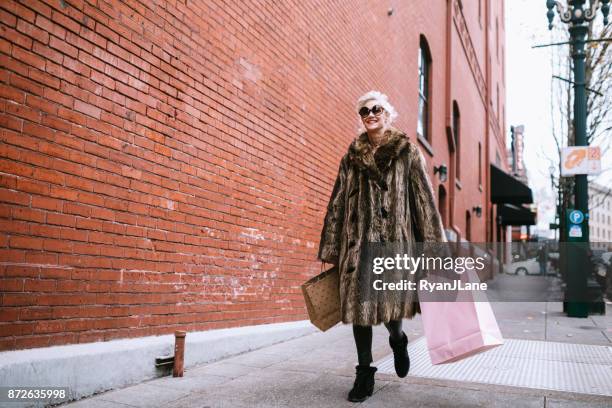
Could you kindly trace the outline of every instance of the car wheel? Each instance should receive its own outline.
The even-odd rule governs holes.
[[[526,268],[522,267],[518,268],[517,267],[516,274],[519,275],[527,275],[528,272]]]

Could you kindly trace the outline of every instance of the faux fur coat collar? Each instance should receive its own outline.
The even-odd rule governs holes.
[[[407,136],[399,130],[393,127],[389,127],[385,132],[386,140],[379,146],[374,154],[372,152],[372,146],[369,141],[367,133],[363,132],[353,141],[349,147],[348,152],[349,159],[357,166],[367,172],[369,176],[379,182],[383,179],[382,174],[387,171],[391,164],[409,144]]]

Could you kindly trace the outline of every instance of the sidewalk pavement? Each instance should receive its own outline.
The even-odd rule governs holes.
[[[347,401],[346,396],[353,383],[356,360],[356,354],[350,325],[339,325],[325,333],[316,333],[206,365],[188,369],[182,378],[164,377],[126,388],[107,392],[66,405],[72,408],[143,407],[195,407],[202,408],[233,407],[344,407],[360,405],[367,407],[543,407],[547,408],[576,407],[612,407],[612,397],[519,387],[420,377],[409,374],[404,380],[389,374],[377,373],[375,394],[362,404],[354,404]],[[583,318],[566,318],[560,302],[542,302],[524,303],[497,302],[491,303],[504,337],[508,339],[522,339],[605,346],[612,347],[612,304],[607,304],[606,315]],[[388,335],[383,325],[374,328],[373,357],[377,361],[389,355]],[[404,330],[412,343],[422,336],[421,316],[417,315],[413,320],[404,320]]]

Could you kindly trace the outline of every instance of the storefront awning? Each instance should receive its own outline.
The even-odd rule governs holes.
[[[491,202],[495,204],[502,204],[506,203],[515,204],[529,204],[533,203],[533,198],[531,189],[522,182],[491,163]]]
[[[507,204],[497,206],[497,215],[500,224],[505,226],[509,225],[513,226],[532,225],[536,225],[536,214],[529,209],[519,205]]]

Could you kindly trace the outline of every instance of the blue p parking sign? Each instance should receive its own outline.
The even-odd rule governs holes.
[[[570,222],[574,224],[581,224],[584,220],[584,214],[579,210],[574,210],[570,212],[569,217]]]

